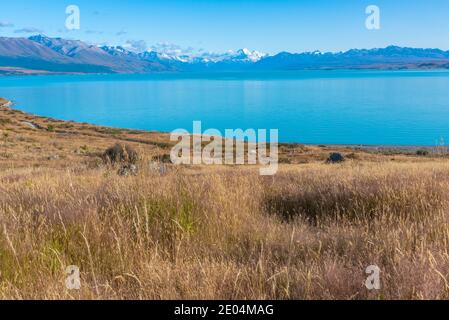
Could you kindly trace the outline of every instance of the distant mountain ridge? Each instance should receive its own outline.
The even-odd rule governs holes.
[[[340,69],[344,68],[353,69],[392,69],[415,68],[448,68],[449,64],[449,51],[445,51],[438,49],[431,49],[411,48],[394,46],[390,46],[385,48],[367,49],[352,49],[345,52],[331,53],[324,53],[318,52],[296,54],[285,52],[264,59],[257,64],[260,69],[288,70],[303,69]]]
[[[330,53],[314,52],[296,53],[282,52],[272,56],[247,49],[243,49],[221,53],[209,53],[205,52],[188,54],[176,51],[171,52],[157,51],[134,52],[122,46],[103,46],[89,45],[82,41],[47,37],[43,35],[37,35],[27,38],[14,38],[0,37],[0,74],[2,68],[19,68],[64,73],[136,73],[171,72],[241,71],[335,69],[421,69],[444,68],[449,69],[449,52],[438,49],[427,49],[392,46],[374,49],[352,49],[344,52]]]

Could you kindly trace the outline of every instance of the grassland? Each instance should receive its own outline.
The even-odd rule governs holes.
[[[274,177],[262,177],[255,166],[172,166],[168,163],[163,173],[154,164],[154,158],[168,154],[171,145],[166,134],[108,128],[38,117],[7,108],[0,108],[0,299],[400,299],[449,299],[449,202],[449,162],[444,148],[436,149],[424,157],[405,152],[345,147],[293,145],[281,145],[281,169]],[[105,149],[118,142],[131,145],[140,155],[138,175],[125,177],[119,176],[116,168],[103,163],[101,156]],[[369,291],[364,285],[366,267],[374,264],[381,268],[381,289]],[[81,290],[67,290],[65,268],[76,264],[81,270]],[[345,154],[348,158],[343,164],[330,165],[325,163],[326,156],[335,151]]]

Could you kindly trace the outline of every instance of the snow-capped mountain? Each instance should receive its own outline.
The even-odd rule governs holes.
[[[301,53],[282,52],[276,55],[271,56],[247,49],[243,49],[221,53],[207,52],[190,48],[182,48],[178,46],[169,44],[160,44],[152,47],[147,51],[139,52],[135,46],[101,46],[93,45],[77,40],[68,40],[60,38],[52,38],[40,35],[27,38],[14,38],[0,37],[0,67],[14,67],[55,72],[100,73],[144,73],[164,71],[192,71],[196,72],[219,71],[297,70],[316,69],[342,69],[354,68],[358,69],[449,68],[449,52],[438,49],[407,48],[395,46],[372,49],[353,49],[343,52],[323,52],[317,51]]]
[[[229,51],[225,53],[204,53],[192,61],[207,63],[232,62],[255,63],[267,56],[266,54],[261,53],[257,51],[252,51],[248,49],[244,48],[245,49],[240,49],[236,51]]]
[[[121,46],[100,46],[99,48],[111,55],[114,56],[137,56],[137,54],[133,52],[128,50]]]
[[[256,51],[252,51],[246,48],[235,51],[228,51],[224,53],[220,53],[196,51],[190,48],[188,49],[183,49],[177,46],[165,45],[161,47],[152,47],[152,50],[140,53],[139,55],[144,59],[149,60],[157,59],[162,60],[175,61],[185,63],[217,63],[226,61],[231,62],[244,62],[255,63],[268,55]]]
[[[257,64],[259,69],[264,70],[293,70],[316,69],[409,69],[432,68],[447,68],[449,65],[449,51],[445,51],[438,49],[432,49],[412,48],[393,46],[389,46],[385,48],[363,49],[353,49],[343,52],[332,53],[328,52],[324,53],[320,52],[292,53],[284,52],[268,57],[262,60]]]
[[[68,56],[75,56],[79,53],[83,51],[92,50],[100,52],[96,46],[92,46],[78,40],[68,40],[60,38],[52,38],[42,35],[35,35],[37,36],[32,36],[27,39],[41,44],[63,55]]]
[[[244,48],[237,51],[235,56],[231,57],[231,60],[237,60],[247,62],[257,62],[267,56],[268,55],[257,51],[251,51],[248,49]]]

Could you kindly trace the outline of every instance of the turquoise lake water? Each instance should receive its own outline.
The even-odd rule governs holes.
[[[0,96],[14,100],[16,108],[32,113],[56,118],[117,127],[162,131],[169,132],[182,127],[191,132],[193,120],[201,120],[203,129],[216,128],[222,132],[226,129],[279,129],[279,141],[324,144],[437,145],[443,139],[449,143],[449,71],[300,71],[296,72],[184,74],[51,76],[24,76],[0,77]]]

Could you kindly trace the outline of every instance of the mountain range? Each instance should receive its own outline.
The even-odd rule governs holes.
[[[8,74],[36,72],[49,73],[137,73],[170,72],[244,71],[263,71],[326,69],[431,69],[442,68],[449,69],[449,52],[438,49],[427,49],[392,46],[374,49],[354,49],[343,52],[316,52],[294,53],[284,52],[274,55],[268,55],[246,49],[221,53],[194,53],[188,54],[176,51],[168,52],[155,50],[140,52],[136,52],[121,46],[100,46],[87,44],[78,40],[68,40],[60,38],[52,38],[42,35],[37,35],[27,38],[16,38],[0,37],[0,74]]]

